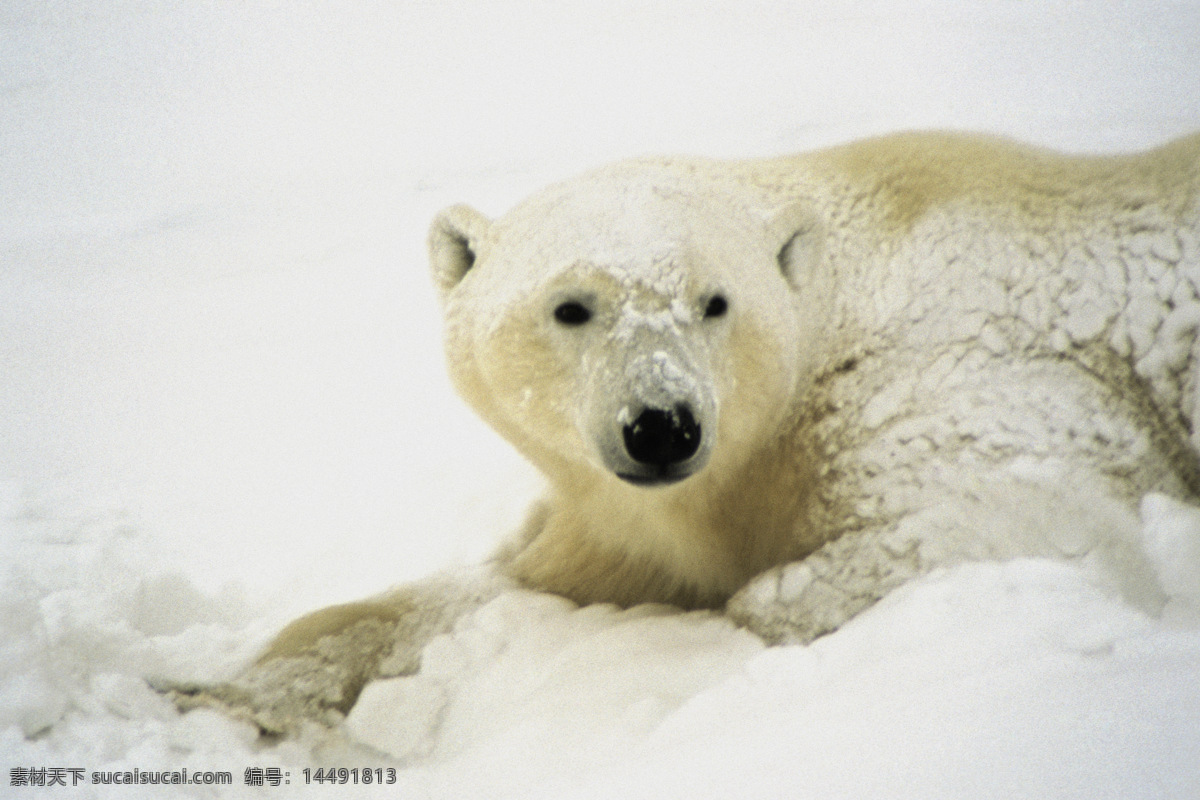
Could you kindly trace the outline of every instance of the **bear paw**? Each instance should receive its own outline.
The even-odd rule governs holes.
[[[308,722],[334,728],[342,721],[357,698],[363,683],[337,665],[316,657],[277,658],[258,665],[232,682],[216,684],[152,683],[152,687],[169,698],[182,713],[202,707],[214,709],[257,726],[263,736],[295,734]]]
[[[186,684],[163,684],[153,687],[170,698],[182,712],[198,708],[214,708],[258,726],[265,735],[296,734],[307,721],[330,727],[338,726],[353,705],[364,685],[378,675],[383,658],[413,649],[398,646],[398,613],[372,604],[353,604],[325,609],[298,620],[282,632],[266,655],[232,682],[208,685]],[[415,670],[412,657],[400,665]]]
[[[735,623],[746,628],[771,644],[806,644],[820,636],[832,631],[873,602],[873,598],[855,597],[839,590],[833,584],[819,579],[811,566],[802,561],[773,568],[755,578],[729,600],[725,611]]]
[[[804,560],[775,567],[754,578],[728,601],[725,611],[732,620],[772,644],[805,644],[836,629],[904,582],[920,574],[921,568],[916,542],[906,541],[900,543],[859,533],[831,542]]]

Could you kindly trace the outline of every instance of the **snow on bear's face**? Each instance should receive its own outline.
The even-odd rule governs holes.
[[[802,365],[802,324],[794,287],[779,257],[796,235],[747,210],[733,195],[691,190],[675,175],[641,169],[599,173],[549,188],[494,222],[463,205],[447,209],[435,220],[430,237],[431,261],[445,306],[447,359],[459,392],[492,425],[555,480],[581,481],[581,470],[641,486],[667,486],[708,470],[734,470],[775,435],[791,404]]]

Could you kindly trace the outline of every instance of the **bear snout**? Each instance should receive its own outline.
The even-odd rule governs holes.
[[[618,471],[618,477],[638,485],[664,485],[677,482],[693,474],[701,464],[687,464],[700,450],[702,439],[702,428],[688,404],[678,404],[673,409],[644,408],[635,419],[623,426],[622,435],[626,453],[636,466],[636,471],[630,470]]]

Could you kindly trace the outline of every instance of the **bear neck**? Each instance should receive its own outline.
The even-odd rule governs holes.
[[[803,557],[820,543],[812,542],[805,523],[814,481],[795,465],[809,462],[796,456],[796,436],[785,434],[732,468],[714,462],[702,472],[675,485],[659,488],[635,487],[609,474],[581,467],[547,472],[565,477],[552,483],[545,507],[526,536],[526,544],[508,564],[510,574],[532,588],[561,594],[581,603],[606,602],[628,605],[644,602],[663,602],[687,608],[718,608],[750,578],[777,563]]]

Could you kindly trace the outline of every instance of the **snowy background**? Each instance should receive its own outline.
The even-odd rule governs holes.
[[[303,767],[386,764],[399,770],[390,797],[1200,798],[1200,513],[1151,496],[1143,505],[1147,542],[1178,597],[1162,620],[1144,617],[1092,585],[1079,570],[1043,561],[968,566],[912,585],[812,647],[767,649],[715,616],[571,606],[533,594],[502,597],[431,648],[421,677],[371,686],[340,740],[305,739],[263,749],[248,728],[204,711],[179,718],[141,679],[227,676],[294,615],[480,557],[521,518],[539,479],[453,396],[442,368],[438,311],[424,260],[424,228],[439,207],[464,200],[493,215],[544,183],[618,157],[666,151],[741,158],[795,151],[903,128],[945,127],[996,132],[1079,152],[1136,150],[1200,128],[1200,4],[1192,2],[650,2],[192,2],[188,0],[6,0],[0,7],[0,769],[4,796],[167,797],[160,788],[9,788],[12,767],[231,770],[238,787],[181,789],[184,796],[372,797],[376,787],[298,786]],[[289,788],[240,786],[246,766],[288,769]]]

